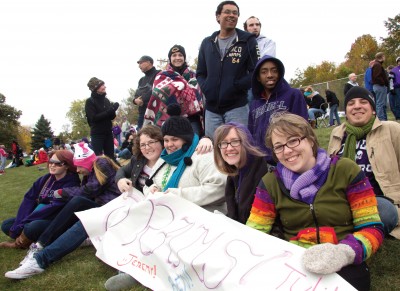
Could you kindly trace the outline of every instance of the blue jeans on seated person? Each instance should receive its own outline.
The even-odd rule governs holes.
[[[52,221],[50,224],[40,236],[36,241],[40,242],[41,246],[46,246],[50,244],[60,236],[72,226],[79,220],[75,213],[81,211],[101,206],[94,201],[85,197],[79,196],[75,196],[70,200]]]
[[[242,124],[247,127],[248,123],[249,107],[250,106],[246,105],[245,106],[237,108],[230,110],[223,114],[219,114],[206,110],[205,115],[205,135],[212,138],[217,127],[226,123],[231,122],[237,122]]]
[[[50,224],[52,220],[36,220],[25,224],[24,227],[23,231],[26,237],[31,240],[36,242],[39,237],[45,230]],[[10,218],[5,220],[4,220],[1,226],[2,231],[8,236],[9,236],[9,232],[15,221],[15,218]]]
[[[129,159],[132,157],[132,153],[128,150],[130,149],[125,148],[119,152],[118,157],[124,159],[128,160]]]
[[[397,206],[395,205],[390,201],[384,197],[380,196],[376,196],[377,201],[378,205],[378,209],[381,220],[384,225],[384,229],[385,235],[387,235],[397,226],[398,222],[398,217]]]
[[[38,252],[34,254],[34,258],[35,258],[39,266],[44,269],[48,267],[50,264],[59,260],[79,247],[85,240],[88,236],[81,222],[78,221],[70,228],[59,237],[53,242]]]
[[[322,114],[326,113],[321,109],[313,108],[309,108],[311,109],[308,109],[308,112],[309,120],[313,120],[317,119],[315,117],[315,113],[317,113],[317,112]]]

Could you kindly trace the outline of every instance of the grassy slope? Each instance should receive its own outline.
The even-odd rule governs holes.
[[[79,249],[66,257],[61,261],[53,265],[42,274],[26,280],[18,281],[13,281],[8,279],[1,275],[7,271],[15,268],[25,255],[26,251],[20,250],[0,249],[0,290],[104,290],[103,285],[107,278],[117,273],[112,268],[107,266],[95,257],[95,252],[92,246]],[[33,181],[45,173],[42,171],[38,171],[36,167],[21,167],[7,170],[7,174],[0,177],[0,221],[15,216],[16,212],[24,194],[25,190],[29,188]],[[373,258],[369,261],[371,267],[373,290],[400,290],[400,266],[398,262],[398,254],[400,254],[400,241],[392,239],[386,239],[383,246]],[[331,128],[320,128],[317,132],[321,147],[326,148],[328,144]],[[2,232],[0,235],[0,242],[8,239]],[[146,290],[145,288],[137,286],[134,290]]]

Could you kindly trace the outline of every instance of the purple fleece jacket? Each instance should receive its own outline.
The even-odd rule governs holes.
[[[115,181],[116,170],[112,166],[108,161],[108,160],[97,156],[97,160],[95,162],[101,170],[107,177],[106,183],[102,186],[97,179],[95,174],[94,169],[90,172],[88,176],[84,178],[82,182],[82,186],[64,188],[62,192],[62,200],[70,200],[74,196],[83,196],[93,200],[100,205],[104,205],[120,195],[121,193],[118,188]]]
[[[35,181],[30,189],[26,193],[20,206],[14,223],[10,229],[10,237],[16,239],[21,233],[25,224],[36,220],[48,218],[60,210],[65,205],[65,201],[53,198],[54,191],[65,187],[80,186],[80,180],[78,174],[68,172],[66,176],[58,180],[56,180],[54,176],[50,174],[46,174]],[[43,204],[43,206],[36,209],[39,204]],[[46,189],[43,189],[46,184],[47,181]]]
[[[252,78],[252,90],[254,98],[250,103],[250,107],[248,123],[248,127],[257,145],[267,154],[266,159],[268,163],[275,164],[272,157],[272,152],[265,145],[265,135],[270,122],[271,115],[276,112],[281,111],[287,111],[303,117],[308,120],[307,106],[300,90],[292,88],[290,86],[284,78],[285,69],[283,64],[279,59],[266,55],[257,62]],[[263,99],[262,96],[264,89],[263,85],[257,80],[257,78],[261,65],[268,60],[272,61],[277,65],[279,73],[279,79],[275,86],[269,99],[267,100]]]

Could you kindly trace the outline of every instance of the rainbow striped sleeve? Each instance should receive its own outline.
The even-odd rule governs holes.
[[[254,201],[252,207],[250,215],[246,223],[246,225],[261,231],[268,233],[270,233],[276,217],[276,213],[275,204],[266,190],[259,187],[257,187]]]
[[[384,238],[383,225],[380,219],[378,210],[376,197],[370,184],[368,178],[365,177],[358,182],[349,186],[346,193],[352,212],[355,231],[353,234],[348,236],[339,243],[346,243],[353,248],[356,254],[355,260],[354,264],[359,264],[367,259],[378,250],[382,243]]]

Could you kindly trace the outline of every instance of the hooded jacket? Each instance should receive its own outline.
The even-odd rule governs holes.
[[[262,57],[266,55],[272,56],[275,57],[276,55],[276,44],[273,40],[268,38],[265,36],[260,34],[256,39],[257,41],[260,52],[260,56]]]
[[[290,86],[284,78],[285,70],[283,63],[278,59],[267,55],[260,59],[257,64],[252,77],[252,90],[254,98],[250,104],[248,127],[256,143],[267,155],[267,162],[275,164],[272,158],[272,152],[265,145],[265,136],[270,120],[272,114],[279,111],[286,111],[303,117],[307,120],[308,118],[307,107],[303,96],[300,90],[292,88]],[[265,100],[262,96],[264,89],[263,85],[257,79],[261,65],[268,60],[272,61],[277,65],[279,73],[279,79],[276,84],[269,99]]]
[[[54,176],[50,174],[46,174],[35,181],[30,189],[26,193],[20,206],[14,223],[10,229],[10,238],[17,238],[21,233],[25,224],[37,220],[50,218],[55,214],[62,209],[66,202],[59,199],[55,199],[53,195],[55,190],[61,189],[67,187],[80,186],[80,180],[78,174],[68,172],[64,177],[58,180],[55,180]],[[42,203],[41,207],[37,206]]]
[[[121,193],[118,188],[115,181],[116,170],[112,166],[108,161],[108,160],[98,156],[96,161],[97,165],[106,176],[107,178],[105,184],[101,185],[96,176],[94,167],[88,176],[84,177],[82,182],[82,186],[63,188],[62,193],[62,200],[66,201],[70,200],[74,196],[82,196],[93,200],[100,205],[104,205],[120,195]]]
[[[259,56],[259,51],[255,35],[254,35],[236,28],[237,37],[224,56],[221,56],[218,44],[218,37],[219,31],[215,32],[210,36],[205,38],[202,42],[199,52],[197,70],[197,79],[206,100],[206,109],[217,114],[223,114],[230,110],[247,105],[247,92],[251,85],[251,75],[254,69]]]

